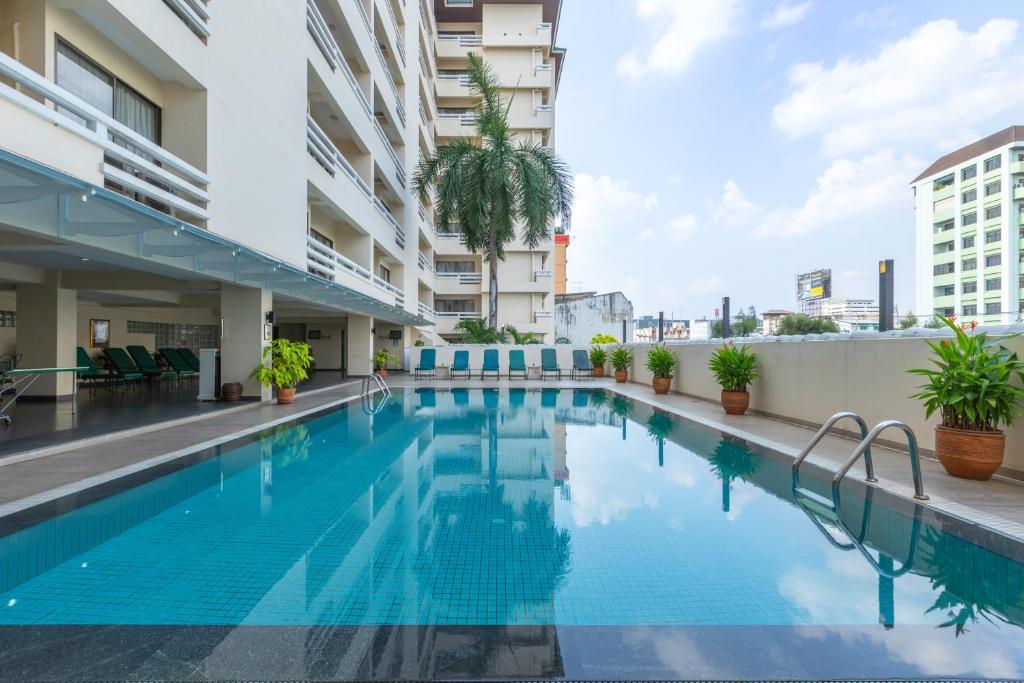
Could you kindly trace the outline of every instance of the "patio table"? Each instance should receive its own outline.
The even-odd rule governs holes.
[[[0,418],[6,426],[12,422],[12,418],[7,412],[17,401],[20,396],[41,376],[69,372],[73,373],[74,385],[72,396],[72,416],[77,413],[77,394],[79,374],[89,369],[83,366],[77,367],[29,368],[21,368],[6,370],[0,370]],[[3,398],[5,393],[14,393],[4,406]],[[10,384],[5,384],[4,380],[9,380]]]

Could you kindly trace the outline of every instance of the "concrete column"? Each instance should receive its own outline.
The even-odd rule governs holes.
[[[221,382],[241,382],[243,386],[243,396],[258,397],[265,402],[271,399],[271,391],[249,376],[254,368],[262,362],[263,349],[271,342],[265,338],[264,331],[267,313],[273,310],[272,292],[266,289],[252,288],[224,284],[221,289],[221,306],[220,313],[223,320],[223,338],[221,342]]]
[[[61,288],[61,272],[53,271],[46,274],[45,281],[40,284],[17,284],[17,305],[16,350],[22,355],[21,368],[72,367],[76,365],[77,330],[77,291]],[[40,376],[27,391],[25,396],[70,397],[74,389],[73,375],[69,373]]]
[[[349,375],[369,375],[372,370],[371,360],[374,348],[374,342],[373,333],[374,321],[372,317],[349,314],[348,318],[346,338],[347,370]]]

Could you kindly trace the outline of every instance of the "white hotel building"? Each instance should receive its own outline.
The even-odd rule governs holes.
[[[550,0],[0,0],[0,353],[19,353],[22,367],[74,366],[78,345],[97,355],[90,320],[109,321],[110,346],[221,346],[223,380],[245,382],[245,395],[268,395],[248,377],[267,343],[267,332],[310,341],[319,367],[366,374],[373,349],[455,339],[454,327],[460,318],[486,316],[488,276],[480,258],[433,228],[433,208],[411,194],[411,178],[420,158],[448,138],[473,135],[470,96],[464,78],[467,52],[478,51],[495,66],[512,101],[511,120],[519,135],[554,145],[554,105],[563,54],[554,47],[560,1]],[[514,244],[501,270],[500,322],[553,339],[552,243],[533,249]],[[37,392],[57,396],[71,392],[71,376],[39,380]]]

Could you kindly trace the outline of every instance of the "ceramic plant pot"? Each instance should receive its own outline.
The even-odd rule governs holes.
[[[939,426],[936,430],[936,456],[949,474],[956,477],[977,480],[988,480],[999,468],[1003,461],[1005,445],[1005,434],[1001,431],[987,432],[956,429]]]
[[[593,366],[594,374],[593,372],[595,378],[601,378],[605,375],[603,366]]]
[[[749,407],[750,394],[746,391],[727,391],[723,390],[721,393],[721,403],[726,413],[732,415],[743,415]]]
[[[625,370],[614,370],[614,376],[616,383],[623,383],[627,382],[628,376],[628,372]]]
[[[231,403],[241,401],[242,383],[230,382],[222,385],[220,398],[224,402]]]
[[[380,368],[382,369],[375,370],[375,374],[376,374],[383,379],[386,379],[388,376],[388,370],[385,368]]]
[[[294,387],[290,388],[277,388],[277,403],[280,405],[289,405],[293,403],[296,391]]]
[[[672,379],[670,378],[663,378],[655,377],[652,381],[653,388],[656,394],[667,394],[670,390]]]

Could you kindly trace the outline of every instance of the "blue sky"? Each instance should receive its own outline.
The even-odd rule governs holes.
[[[820,267],[832,268],[834,296],[876,296],[878,259],[896,259],[897,305],[906,313],[913,304],[913,208],[909,182],[935,158],[963,144],[1013,124],[1024,124],[1024,0],[946,1],[883,3],[821,0],[564,0],[558,42],[569,51],[558,99],[557,150],[576,172],[577,197],[567,272],[571,290],[623,291],[633,302],[637,315],[664,311],[683,318],[711,314],[723,295],[731,295],[733,306],[794,309],[796,273]]]

